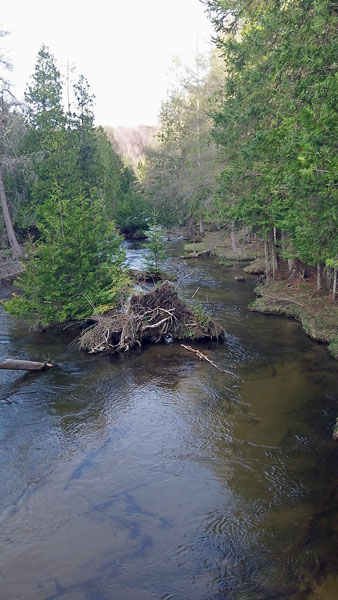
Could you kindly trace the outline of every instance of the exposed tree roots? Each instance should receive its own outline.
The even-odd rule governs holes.
[[[178,296],[174,288],[168,281],[149,292],[144,294],[132,296],[128,312],[111,311],[102,315],[94,315],[95,323],[84,331],[80,337],[79,342],[80,348],[91,353],[105,352],[111,354],[128,350],[141,345],[145,342],[151,342],[156,343],[170,338],[178,340],[191,340],[212,339],[221,341],[225,335],[224,329],[206,316],[195,314],[193,308],[182,301]]]

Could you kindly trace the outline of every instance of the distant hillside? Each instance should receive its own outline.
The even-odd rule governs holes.
[[[115,127],[107,126],[104,128],[111,143],[114,149],[122,155],[126,161],[136,167],[139,161],[144,158],[144,148],[149,145],[150,145],[153,137],[156,132],[156,127],[150,126],[141,125],[133,127],[122,127],[124,126]]]

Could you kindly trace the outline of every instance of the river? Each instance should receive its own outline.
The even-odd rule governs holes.
[[[242,272],[240,266],[223,267],[213,258],[185,261],[179,259],[181,241],[170,245],[169,269],[177,271],[181,279],[179,290],[186,299],[193,295],[225,328],[228,335],[224,344],[209,343],[197,346],[230,375],[217,370],[182,348],[179,343],[148,346],[116,357],[89,356],[67,346],[75,335],[66,330],[62,336],[35,333],[0,311],[0,359],[13,356],[40,360],[50,357],[60,366],[39,374],[0,371],[0,549],[0,599],[11,600],[247,600],[289,599],[332,600],[336,597],[338,577],[337,552],[338,530],[337,503],[338,452],[332,441],[332,428],[338,409],[338,363],[329,357],[326,347],[308,339],[296,321],[249,312],[247,305],[253,298],[254,276],[240,283],[233,278]],[[133,267],[141,263],[143,249],[130,244],[128,252]],[[12,287],[1,288],[2,297],[11,295]]]

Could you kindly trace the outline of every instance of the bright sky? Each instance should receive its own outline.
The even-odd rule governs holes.
[[[9,78],[15,86],[14,92],[21,100],[35,64],[37,54],[43,42],[47,45],[54,56],[61,71],[66,72],[67,60],[76,67],[77,74],[81,73],[87,78],[96,97],[96,123],[104,125],[120,125],[155,124],[161,101],[165,99],[170,80],[170,68],[174,57],[179,56],[184,64],[192,66],[196,50],[197,38],[199,51],[207,53],[212,46],[211,40],[212,28],[205,14],[203,5],[197,0],[90,0],[57,0],[13,0],[1,3],[0,28],[11,33],[0,41],[0,45],[9,51],[8,56],[15,67]]]

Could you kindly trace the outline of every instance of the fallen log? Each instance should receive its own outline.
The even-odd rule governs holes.
[[[202,250],[204,251],[196,252],[190,251],[190,252],[180,257],[180,258],[185,259],[198,258],[202,256],[209,256],[211,252],[210,250]]]
[[[15,370],[35,371],[40,370],[46,369],[54,366],[50,361],[42,362],[24,360],[12,359],[7,359],[2,363],[0,363],[0,369]]]

